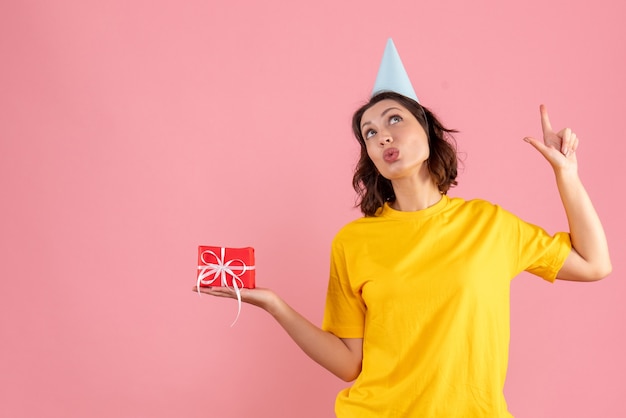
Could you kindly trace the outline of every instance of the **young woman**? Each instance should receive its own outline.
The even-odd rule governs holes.
[[[456,184],[457,156],[451,134],[428,109],[420,105],[412,92],[394,90],[377,93],[353,115],[353,130],[362,150],[353,181],[364,217],[345,225],[333,240],[329,286],[322,328],[309,322],[269,289],[242,289],[242,300],[267,310],[310,357],[343,380],[355,383],[338,394],[335,411],[338,417],[510,417],[503,394],[508,357],[510,280],[524,270],[550,280],[595,281],[609,275],[611,268],[607,243],[601,223],[577,174],[576,150],[579,138],[568,128],[554,133],[544,106],[540,107],[544,141],[526,138],[552,166],[570,227],[569,233],[547,234],[542,228],[526,223],[500,207],[481,200],[466,200],[447,197],[448,188]],[[203,293],[223,297],[236,297],[230,288],[200,288]]]

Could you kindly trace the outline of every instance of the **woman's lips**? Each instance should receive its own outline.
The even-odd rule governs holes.
[[[384,151],[383,156],[384,161],[390,163],[396,161],[399,157],[399,150],[396,148],[389,148]]]

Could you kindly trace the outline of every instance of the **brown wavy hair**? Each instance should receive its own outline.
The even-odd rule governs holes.
[[[356,165],[352,183],[357,195],[355,207],[359,207],[365,216],[374,216],[377,210],[386,202],[396,200],[391,181],[381,175],[368,155],[365,142],[361,132],[361,119],[366,110],[382,100],[390,99],[396,101],[414,115],[427,134],[430,151],[427,161],[427,166],[433,180],[437,185],[441,194],[446,194],[450,188],[458,184],[456,180],[458,163],[456,144],[453,135],[459,131],[446,128],[430,110],[409,98],[394,92],[383,92],[374,96],[364,105],[355,112],[352,119],[352,128],[355,136],[360,145],[360,157]]]

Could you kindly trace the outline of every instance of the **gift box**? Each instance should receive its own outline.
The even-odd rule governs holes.
[[[252,247],[238,248],[234,248],[207,246],[198,246],[198,271],[197,282],[199,287],[207,287],[216,286],[229,287],[238,290],[242,288],[255,288],[255,267],[254,250]]]

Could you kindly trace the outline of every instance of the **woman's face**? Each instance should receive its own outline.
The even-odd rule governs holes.
[[[375,104],[365,111],[361,119],[361,133],[366,145],[367,153],[380,173],[386,178],[393,181],[405,177],[424,175],[429,175],[425,162],[429,156],[428,136],[419,122],[411,112],[394,100],[386,99]]]

